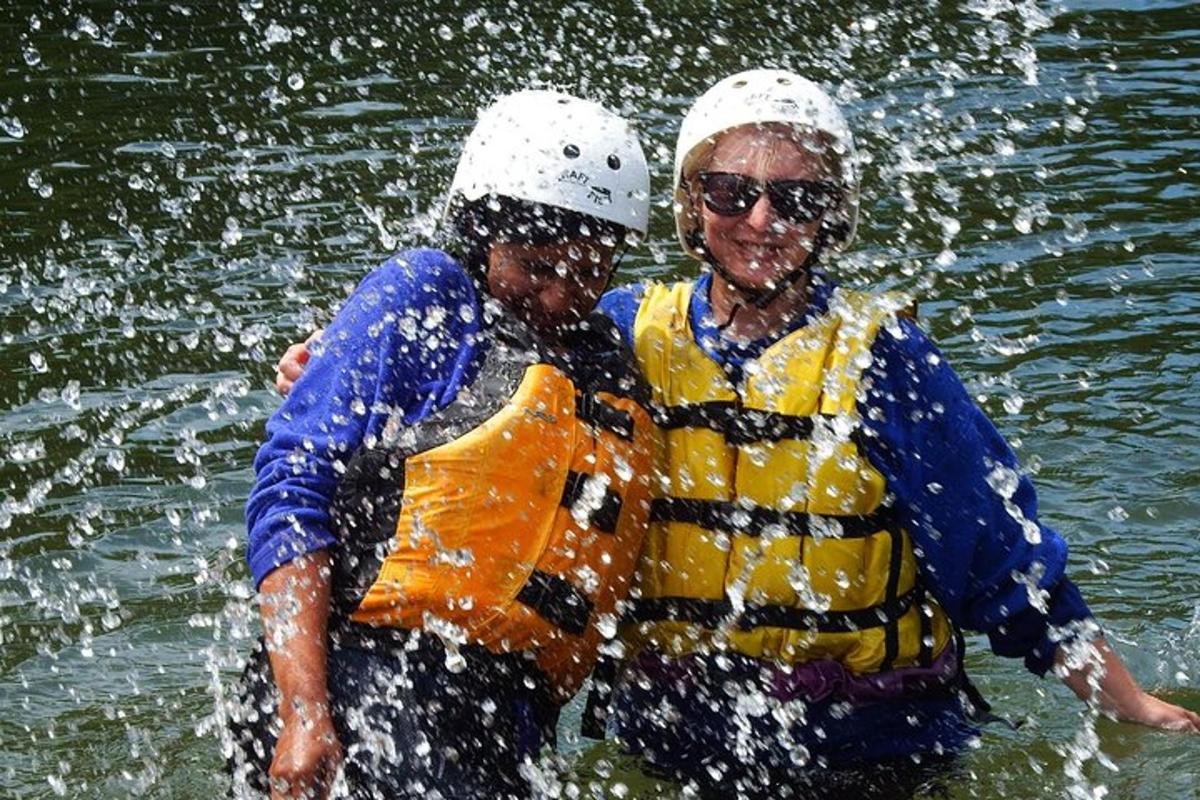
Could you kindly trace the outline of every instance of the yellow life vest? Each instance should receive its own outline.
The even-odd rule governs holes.
[[[632,389],[638,385],[628,352],[612,351],[601,360],[579,353],[556,365],[530,356],[528,348],[493,345],[477,380],[447,409],[405,431],[389,446],[366,448],[351,462],[334,505],[335,524],[343,541],[335,551],[335,601],[352,622],[376,627],[431,630],[449,641],[481,645],[496,653],[531,651],[561,700],[572,695],[590,670],[603,636],[615,633],[617,605],[628,592],[648,519],[650,483],[657,441],[654,423]],[[583,365],[584,381],[572,378],[573,364]]]
[[[857,447],[859,380],[879,326],[896,310],[894,298],[838,290],[827,313],[776,342],[743,367],[743,378],[737,387],[695,341],[688,317],[692,283],[650,286],[635,316],[635,355],[650,386],[665,440],[664,491],[655,500],[640,566],[638,592],[622,633],[635,650],[650,645],[670,655],[723,649],[789,663],[833,658],[857,675],[930,662],[952,639],[952,626],[942,609],[921,587],[912,543],[887,506],[885,480]]]

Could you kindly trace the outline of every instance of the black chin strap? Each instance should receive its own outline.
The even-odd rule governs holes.
[[[732,286],[745,301],[736,303],[725,322],[717,326],[718,331],[723,333],[733,322],[736,316],[747,304],[760,310],[769,305],[809,272],[812,266],[818,262],[826,247],[830,237],[826,227],[822,224],[817,232],[813,246],[804,261],[770,286],[766,287],[752,287],[745,284],[737,278],[713,256],[707,247],[697,245],[704,255],[705,259],[712,267],[728,284]]]

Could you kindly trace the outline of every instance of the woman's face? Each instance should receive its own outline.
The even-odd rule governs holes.
[[[587,240],[574,240],[565,242],[537,245],[498,243],[492,245],[488,258],[487,281],[490,294],[542,334],[553,334],[561,327],[579,322],[590,313],[609,282],[614,252],[614,247]]]
[[[805,222],[793,222],[779,215],[764,192],[740,214],[720,215],[707,207],[698,188],[698,179],[694,178],[693,201],[699,209],[705,242],[710,253],[741,286],[755,290],[772,288],[777,280],[785,277],[808,257],[821,222],[821,217]],[[717,141],[709,163],[703,169],[708,172],[744,175],[760,183],[778,180],[837,181],[817,141],[797,139],[794,132],[770,126],[747,126],[724,133]]]

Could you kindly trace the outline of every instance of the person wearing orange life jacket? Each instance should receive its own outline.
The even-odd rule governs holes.
[[[236,791],[277,797],[326,796],[340,772],[353,797],[526,796],[530,789],[523,770],[552,737],[558,709],[590,670],[604,630],[613,630],[646,527],[656,432],[645,409],[649,391],[633,370],[632,356],[606,318],[589,313],[608,282],[617,250],[647,229],[649,172],[638,139],[622,119],[592,102],[549,91],[524,91],[503,98],[482,113],[462,152],[445,213],[447,250],[419,249],[402,252],[366,278],[337,315],[303,379],[269,422],[247,511],[250,566],[259,588],[266,639],[249,662],[233,709],[230,765]]]
[[[1070,687],[1090,698],[1089,667],[1068,663],[1068,634],[1089,632],[1091,613],[1064,571],[1067,547],[1059,535],[1037,521],[1034,495],[1013,454],[915,323],[905,317],[908,297],[843,290],[821,267],[825,259],[851,244],[858,219],[858,173],[851,130],[833,99],[801,76],[778,70],[751,70],[722,80],[697,100],[682,122],[674,164],[677,233],[686,252],[711,268],[699,280],[625,287],[608,292],[599,305],[622,329],[649,384],[665,438],[665,487],[657,498],[623,632],[628,667],[616,690],[614,726],[623,745],[651,766],[720,796],[899,796],[926,776],[912,764],[958,750],[978,732],[972,721],[987,708],[963,676],[961,627],[987,632],[996,653],[1021,657],[1040,675],[1057,660]],[[1198,730],[1200,717],[1142,692],[1114,652],[1099,639],[1100,703],[1121,718],[1166,728]]]

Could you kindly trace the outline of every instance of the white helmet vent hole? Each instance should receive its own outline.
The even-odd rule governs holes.
[[[777,77],[777,82],[782,85],[790,85],[791,83],[790,78],[784,77]]]
[[[567,144],[563,149],[563,154],[568,158],[573,159],[579,157],[580,153],[579,147],[573,144]]]
[[[748,81],[744,80],[740,80],[733,83],[732,87],[737,89],[744,88],[748,85]]]
[[[621,162],[619,158],[616,154],[610,154],[607,158],[607,165],[613,170],[619,170],[621,166]]]

